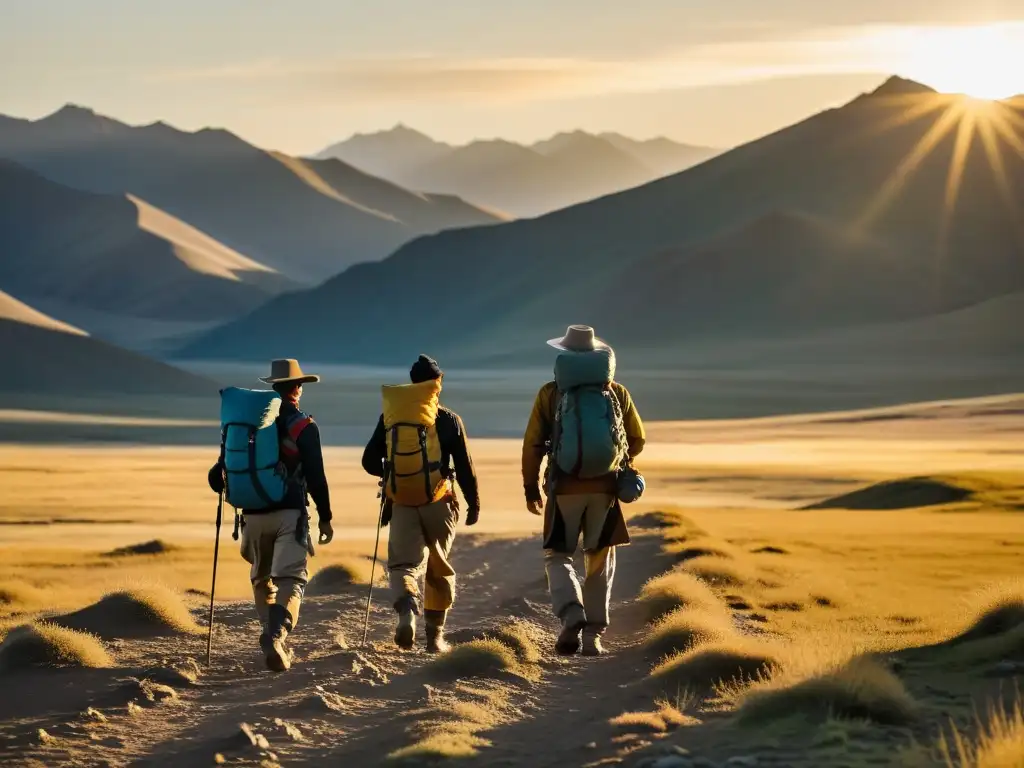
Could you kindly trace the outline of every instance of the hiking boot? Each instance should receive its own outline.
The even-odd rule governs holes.
[[[555,646],[556,653],[563,655],[575,655],[580,649],[580,635],[586,624],[586,617],[581,606],[573,605],[565,611],[563,618],[563,627],[558,636]]]
[[[267,628],[260,636],[260,647],[264,654],[267,668],[275,672],[287,671],[291,666],[292,654],[285,643],[292,624],[291,618],[284,606],[274,605],[269,608],[269,618]]]
[[[425,610],[425,630],[427,641],[426,649],[428,653],[439,654],[443,654],[450,650],[450,645],[445,639],[443,635],[446,611],[430,610]]]
[[[605,628],[587,624],[583,631],[582,638],[582,654],[585,656],[600,656],[606,653],[601,641],[601,635]]]
[[[399,614],[394,640],[395,644],[400,648],[404,650],[411,650],[415,644],[416,621],[415,614],[410,610],[403,610]]]

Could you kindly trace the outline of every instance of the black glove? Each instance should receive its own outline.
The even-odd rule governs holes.
[[[466,521],[466,526],[472,526],[478,522],[480,509],[477,507],[471,507],[467,510]]]
[[[208,472],[208,483],[213,492],[219,494],[224,491],[224,485],[223,468],[218,461]]]
[[[393,503],[390,499],[386,499],[381,514],[381,519],[380,521],[381,527],[387,527],[392,517],[393,507]]]

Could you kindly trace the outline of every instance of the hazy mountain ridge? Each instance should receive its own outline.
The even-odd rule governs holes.
[[[478,140],[458,147],[436,141],[419,132],[401,125],[373,134],[359,134],[320,151],[318,158],[334,157],[374,174],[390,178],[407,187],[447,192],[520,216],[533,216],[626,189],[678,171],[714,156],[720,150],[682,145],[663,138],[639,142],[617,134],[596,135],[581,131],[561,133],[528,146],[503,139]]]
[[[917,149],[949,110],[962,109],[964,101],[893,79],[873,93],[739,148],[672,177],[532,220],[442,234],[413,242],[382,263],[355,267],[312,291],[280,298],[246,319],[211,332],[181,353],[213,358],[229,353],[257,359],[279,340],[272,329],[278,318],[299,313],[323,328],[359,325],[367,331],[331,345],[314,335],[295,342],[296,355],[327,361],[397,363],[427,348],[465,365],[503,359],[542,359],[543,341],[571,322],[590,322],[620,349],[651,352],[644,358],[658,367],[684,366],[687,345],[735,346],[749,340],[787,339],[934,320],[1024,291],[1024,221],[1006,200],[1024,201],[1024,160],[1005,136],[1000,142],[1007,183],[999,182],[978,139],[966,156],[955,211],[944,221],[957,122],[925,156]],[[446,288],[458,301],[393,305],[369,296],[412,294],[438,272],[447,275]],[[989,331],[981,324],[967,324],[983,348]],[[1024,350],[1016,346],[1007,364],[1020,372]]]
[[[0,160],[0,247],[7,256],[0,265],[0,287],[28,298],[40,298],[128,317],[197,321],[223,320],[247,312],[283,290],[299,288],[298,284],[236,253],[140,199],[86,192],[57,184],[12,162]]]
[[[333,197],[312,182],[299,159],[290,166],[227,131],[209,128],[190,133],[160,122],[137,128],[70,104],[40,120],[0,119],[0,154],[68,187],[108,194],[133,194],[198,228],[230,248],[293,279],[310,284],[337,273],[352,263],[383,258],[404,242],[419,235],[449,228],[498,221],[493,214],[455,200],[440,206],[424,196],[413,195],[392,185],[395,206],[402,209],[401,215],[388,210],[389,200],[381,195],[381,183],[362,174],[349,174],[352,187]],[[379,211],[369,210],[359,203],[363,185],[373,187]],[[422,210],[412,213],[417,199]]]

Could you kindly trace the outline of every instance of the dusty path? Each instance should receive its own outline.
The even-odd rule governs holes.
[[[212,765],[218,753],[231,765],[283,764],[384,764],[388,754],[414,740],[406,731],[428,699],[430,687],[445,689],[426,673],[431,658],[421,650],[401,653],[390,643],[394,617],[385,588],[375,590],[368,646],[359,650],[365,590],[354,586],[344,595],[307,599],[295,639],[296,664],[288,674],[274,675],[264,670],[255,643],[258,628],[247,603],[232,603],[219,606],[213,669],[201,673],[195,685],[176,685],[177,699],[125,709],[138,687],[113,681],[148,675],[162,680],[164,669],[203,660],[204,639],[127,641],[118,644],[117,657],[126,670],[59,674],[73,692],[56,707],[52,688],[31,710],[22,709],[6,728],[0,759],[10,765],[141,766]],[[470,763],[484,765],[585,765],[602,751],[587,745],[608,739],[607,720],[624,709],[619,687],[645,674],[646,666],[633,649],[640,626],[621,610],[607,637],[611,655],[598,659],[554,657],[545,647],[539,680],[517,695],[522,717],[485,735],[492,744]],[[512,616],[529,619],[553,633],[556,629],[547,598],[538,538],[495,538],[462,534],[456,545],[455,563],[461,577],[459,599],[450,624],[455,638]],[[658,553],[660,538],[639,530],[633,545],[621,549],[616,584],[617,605],[629,603],[645,580],[666,567]],[[239,730],[242,722],[267,740],[267,747],[253,746]],[[106,723],[91,722],[79,714],[91,705],[106,714]],[[39,743],[38,727],[50,734],[49,743]]]

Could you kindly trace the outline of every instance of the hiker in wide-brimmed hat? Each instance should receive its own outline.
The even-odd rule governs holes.
[[[525,434],[522,457],[522,472],[527,505],[531,513],[544,516],[545,567],[554,610],[563,625],[555,646],[559,653],[571,655],[581,649],[586,656],[604,653],[600,638],[608,627],[610,598],[616,559],[615,546],[630,543],[620,502],[636,500],[642,491],[643,478],[632,468],[632,460],[642,451],[645,440],[644,428],[627,388],[615,381],[615,352],[587,326],[572,325],[564,336],[547,342],[560,352],[554,366],[555,379],[539,389]],[[582,536],[586,575],[582,584],[572,561]],[[547,460],[545,481],[546,505],[541,494],[540,473],[545,456]]]
[[[318,382],[319,376],[305,373],[295,359],[272,360],[270,374],[258,380],[271,386],[273,391],[230,388],[222,391],[222,444],[220,458],[208,474],[209,484],[216,493],[225,492],[228,503],[242,507],[240,543],[242,557],[249,563],[256,610],[263,626],[259,642],[269,668],[280,672],[290,667],[291,653],[285,642],[289,633],[297,626],[302,598],[308,578],[308,557],[315,552],[310,535],[307,496],[311,496],[317,508],[320,545],[329,543],[333,537],[331,506],[318,426],[311,417],[298,409],[304,384]],[[265,450],[255,435],[271,429],[270,449],[278,448],[270,467],[265,466],[265,457],[257,458],[257,450]],[[230,454],[226,461],[225,446],[229,442]],[[236,437],[232,429],[242,425]]]
[[[391,524],[388,548],[389,581],[398,618],[394,642],[405,650],[415,645],[416,617],[423,612],[427,652],[442,653],[449,647],[443,636],[447,613],[454,603],[456,574],[449,560],[459,518],[458,500],[452,482],[457,480],[467,504],[466,525],[473,526],[479,518],[480,504],[477,480],[462,419],[454,412],[438,404],[444,375],[436,361],[422,354],[410,369],[410,384],[382,387],[383,412],[365,449],[361,463],[368,474],[384,478],[382,524]],[[421,595],[419,578],[425,579]]]

